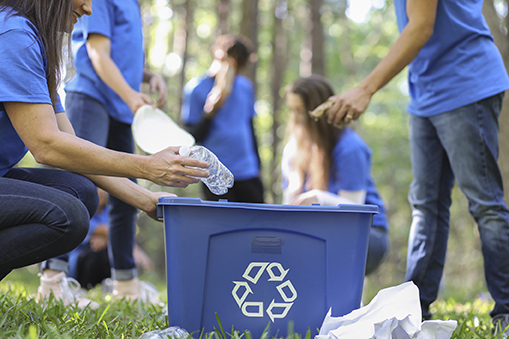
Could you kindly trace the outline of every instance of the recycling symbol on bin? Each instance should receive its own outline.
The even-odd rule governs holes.
[[[281,264],[276,262],[269,263],[267,262],[250,262],[242,276],[247,281],[232,281],[235,285],[232,291],[233,296],[243,314],[248,317],[264,317],[264,303],[255,301],[245,301],[250,294],[254,294],[249,283],[256,285],[262,275],[266,271],[269,276],[268,281],[281,282],[276,288],[275,292],[278,292],[284,302],[275,302],[275,297],[265,310],[265,311],[273,323],[275,318],[285,318],[297,297],[297,292],[290,280],[283,281],[289,270],[285,270]],[[253,307],[255,311],[252,311]]]

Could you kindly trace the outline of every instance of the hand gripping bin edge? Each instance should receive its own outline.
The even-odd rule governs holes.
[[[164,220],[166,252],[169,325],[182,327],[191,332],[204,330],[209,332],[218,327],[216,312],[226,332],[233,326],[238,331],[249,330],[255,339],[260,337],[265,327],[269,324],[269,336],[286,336],[289,321],[293,321],[295,333],[305,335],[309,327],[313,336],[321,325],[327,311],[332,307],[333,316],[342,316],[359,307],[361,301],[369,232],[373,215],[379,212],[376,205],[340,205],[335,207],[278,205],[203,201],[197,198],[164,197],[159,200],[158,212]]]

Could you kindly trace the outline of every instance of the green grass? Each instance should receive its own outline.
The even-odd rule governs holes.
[[[97,310],[80,310],[71,306],[66,307],[61,303],[53,301],[49,303],[37,303],[33,298],[34,289],[33,282],[17,282],[9,279],[0,283],[0,338],[43,339],[66,338],[70,339],[111,338],[139,338],[143,333],[154,330],[167,328],[167,321],[163,307],[143,304],[135,302],[129,303],[124,301],[108,303],[98,288],[90,292],[91,299],[100,302],[102,307]],[[458,326],[452,337],[454,339],[488,339],[501,337],[492,335],[492,328],[489,312],[493,308],[493,303],[490,299],[485,300],[477,299],[473,302],[459,303],[452,299],[435,301],[432,308],[435,319],[454,319],[458,321]],[[218,319],[217,331],[208,333],[192,333],[193,338],[198,339],[251,339],[249,333],[240,333]],[[311,332],[300,334],[292,334],[287,337],[293,339],[311,339]]]
[[[439,300],[432,304],[431,311],[434,315],[434,319],[449,320],[457,320],[458,324],[451,338],[456,339],[488,339],[503,338],[499,335],[493,335],[493,328],[489,314],[494,305],[493,301],[487,300],[476,299],[472,302],[461,303],[457,302],[453,299]]]
[[[152,330],[166,327],[166,320],[161,307],[138,303],[118,302],[106,304],[102,301],[103,306],[97,310],[86,309],[82,310],[72,306],[66,307],[60,302],[37,303],[27,292],[25,288],[19,284],[11,284],[8,289],[1,292],[0,297],[0,338],[21,338],[26,339],[49,338],[138,338],[142,333]],[[99,296],[93,292],[92,299],[98,300]]]

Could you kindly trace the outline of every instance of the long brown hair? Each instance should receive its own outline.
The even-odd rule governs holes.
[[[62,53],[63,39],[66,30],[70,25],[70,20],[72,15],[73,5],[73,0],[0,0],[0,11],[10,11],[9,15],[19,15],[27,18],[39,31],[39,36],[43,43],[45,49],[47,64],[47,83],[51,100],[54,105],[57,98],[57,91],[61,78],[60,68],[62,59]],[[69,48],[70,37],[69,35],[67,38]]]
[[[311,117],[308,113],[324,102],[330,97],[334,95],[334,91],[331,85],[324,77],[317,75],[313,75],[303,78],[299,78],[286,87],[286,92],[298,95],[302,99],[306,111],[293,113],[288,127],[290,137],[295,137],[297,144],[297,156],[293,161],[292,165],[298,169],[301,184],[306,180],[312,189],[327,190],[332,160],[332,154],[341,130],[340,130],[327,122],[325,116],[317,120]]]
[[[242,35],[235,35],[225,34],[218,37],[212,49],[213,54],[218,49],[225,51],[228,56],[232,58],[236,61],[236,65],[239,70],[243,69],[248,63],[252,57],[253,53],[253,47],[251,41],[246,37]]]

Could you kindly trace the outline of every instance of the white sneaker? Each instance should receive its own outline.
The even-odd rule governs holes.
[[[125,299],[129,301],[138,300],[142,302],[160,306],[164,305],[158,298],[159,292],[154,285],[148,282],[144,281],[139,281],[137,277],[129,280],[124,281],[120,280],[114,280],[113,285],[113,290],[112,294],[113,300],[118,300]]]
[[[66,306],[77,303],[78,308],[83,309],[87,307],[91,309],[98,309],[99,304],[81,295],[80,291],[81,285],[74,279],[66,276],[64,271],[50,277],[46,274],[43,273],[40,278],[40,285],[37,293],[36,300],[41,302],[49,298],[52,293],[56,300],[61,300]]]
[[[146,281],[140,281],[140,288],[141,300],[142,300],[147,303],[154,304],[152,305],[164,306],[164,303],[159,300],[159,292],[156,287],[152,284]]]
[[[492,319],[493,324],[495,328],[494,333],[494,335],[499,335],[503,338],[508,338],[509,336],[509,314],[499,314]]]

